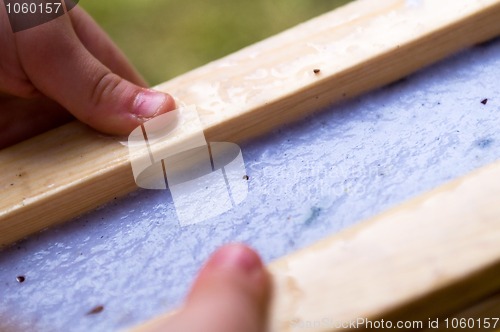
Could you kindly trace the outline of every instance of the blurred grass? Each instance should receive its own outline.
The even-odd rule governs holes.
[[[83,0],[79,2],[110,35],[149,82],[154,85],[242,48],[350,1],[347,0],[184,0]]]

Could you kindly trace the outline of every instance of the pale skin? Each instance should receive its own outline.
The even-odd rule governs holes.
[[[70,13],[31,29],[13,33],[9,23],[3,2],[0,0],[0,149],[12,145],[76,118],[98,131],[113,135],[126,135],[143,122],[157,115],[173,110],[176,104],[171,96],[148,89],[145,81],[100,27],[79,7],[74,8]],[[184,304],[177,314],[154,322],[144,331],[237,332],[260,332],[265,330],[265,323],[270,291],[270,278],[258,255],[244,244],[226,245],[214,253],[201,270]]]
[[[0,42],[1,48],[0,71],[0,147],[4,147],[15,143],[65,122],[74,117],[101,132],[117,135],[126,135],[144,121],[175,108],[173,97],[146,88],[147,84],[105,33],[88,14],[78,7],[74,8],[70,13],[34,28],[14,33],[10,27],[5,7],[1,4],[0,9]]]

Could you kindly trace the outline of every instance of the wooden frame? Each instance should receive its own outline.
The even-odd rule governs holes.
[[[464,47],[488,40],[500,34],[500,0],[429,0],[415,1],[393,0],[359,0],[341,8],[157,87],[174,95],[181,103],[197,105],[208,141],[238,141],[261,134],[286,122],[293,121],[330,104],[397,80]],[[277,288],[271,319],[271,331],[293,330],[289,322],[334,317],[339,320],[361,317],[398,316],[400,310],[414,306],[412,312],[417,318],[434,312],[434,306],[418,306],[422,299],[431,298],[445,309],[453,311],[500,286],[496,280],[486,277],[498,272],[500,233],[500,211],[492,200],[500,196],[499,189],[491,179],[500,176],[500,168],[497,164],[372,220],[270,265]],[[0,204],[0,246],[9,244],[37,231],[66,220],[136,188],[131,171],[127,149],[114,138],[103,136],[78,123],[72,123],[0,152],[0,162],[5,170],[0,183],[4,198]],[[473,290],[454,304],[446,300],[446,296],[471,285]],[[315,267],[332,273],[307,275]],[[413,236],[422,236],[425,249]],[[457,261],[457,251],[464,255],[463,262]],[[489,246],[489,250],[478,250],[482,246]],[[395,292],[395,296],[387,296],[387,291]],[[451,207],[443,212],[441,206]],[[186,139],[194,133],[186,132]],[[335,273],[339,266],[343,273]],[[443,238],[450,240],[444,245]]]
[[[398,79],[461,48],[489,39],[500,34],[500,0],[426,0],[424,5],[410,6],[406,0],[359,0],[204,67],[179,77],[158,87],[171,93],[182,103],[197,105],[207,140],[236,142],[261,134],[286,122],[295,120],[332,103],[358,94]],[[0,162],[3,172],[0,182],[0,190],[4,193],[0,206],[0,246],[6,245],[54,224],[68,219],[136,189],[130,166],[127,149],[114,138],[103,136],[78,123],[72,123],[0,152]],[[186,138],[193,133],[185,132]]]

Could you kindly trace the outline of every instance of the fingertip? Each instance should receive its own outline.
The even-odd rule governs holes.
[[[231,244],[222,247],[215,252],[206,264],[206,269],[226,269],[237,270],[244,273],[250,274],[264,269],[262,261],[256,252],[249,247],[243,244]]]
[[[200,272],[191,292],[188,298],[188,302],[194,298],[203,298],[203,294],[219,287],[228,291],[233,294],[227,296],[235,299],[239,298],[242,302],[253,305],[256,310],[262,309],[264,312],[267,305],[271,291],[271,278],[260,257],[254,250],[243,244],[230,244],[222,247],[215,252],[209,259]]]
[[[236,288],[248,293],[251,293],[255,300],[260,301],[266,301],[269,294],[270,282],[268,273],[259,255],[251,248],[243,244],[229,244],[218,249],[209,259],[201,270],[194,288],[200,285],[207,283],[217,282],[222,280],[227,286],[231,284]]]
[[[225,245],[215,252],[207,262],[199,274],[184,306],[176,315],[159,320],[151,324],[149,331],[193,331],[216,332],[261,332],[265,330],[270,296],[270,277],[257,253],[247,246],[240,244]]]
[[[168,94],[164,93],[151,89],[141,89],[137,94],[134,100],[133,106],[130,112],[142,122],[146,121],[154,117],[165,113],[171,111],[175,109],[175,102],[173,98]]]
[[[101,88],[104,92],[93,98],[96,102],[87,109],[81,108],[68,109],[75,114],[80,120],[97,130],[107,134],[116,135],[129,135],[132,131],[145,122],[157,116],[176,109],[174,98],[168,94],[135,85],[121,78],[114,74],[111,74],[108,83],[104,83],[114,88]],[[120,82],[115,84],[113,80]]]

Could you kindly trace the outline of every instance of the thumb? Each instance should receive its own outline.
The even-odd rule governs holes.
[[[81,42],[74,30],[68,15],[64,15],[37,27],[19,32],[15,34],[19,58],[25,72],[32,84],[43,94],[56,101],[73,114],[76,118],[100,131],[112,134],[126,135],[143,122],[159,114],[172,110],[176,106],[171,96],[135,85],[112,72],[91,54]]]
[[[270,290],[270,281],[268,275],[256,253],[244,245],[230,245],[224,247],[216,252],[207,263],[200,273],[189,295],[184,308],[177,314],[165,322],[159,320],[147,327],[146,331],[160,331],[221,332],[260,332],[265,331],[267,310]]]

